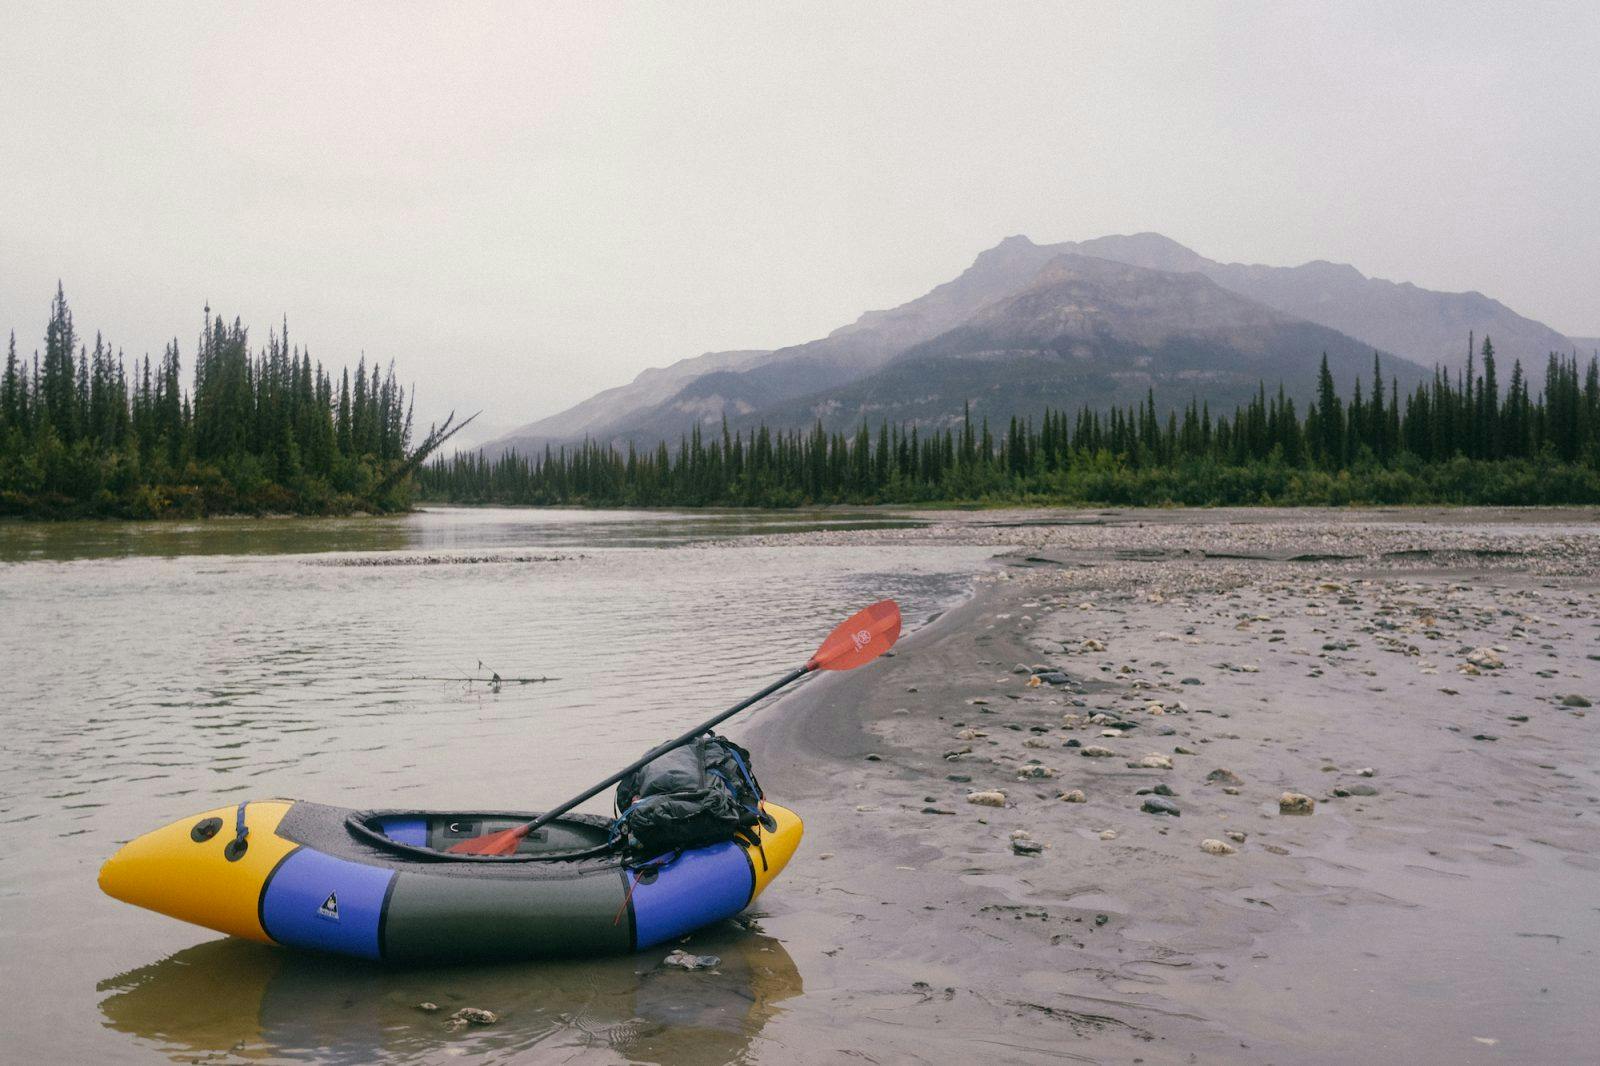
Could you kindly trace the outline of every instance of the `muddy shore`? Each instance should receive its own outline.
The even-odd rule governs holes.
[[[739,731],[753,745],[765,787],[807,816],[806,846],[756,916],[806,974],[806,996],[768,1024],[756,1056],[767,1061],[927,1061],[1560,1063],[1584,1060],[1600,1035],[1600,711],[1600,537],[1594,512],[1240,512],[961,516],[927,529],[808,535],[943,542],[981,538],[1010,550],[978,579],[974,597],[904,640],[893,658],[856,673],[816,679]]]

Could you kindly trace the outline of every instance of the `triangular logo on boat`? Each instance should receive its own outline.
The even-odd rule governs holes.
[[[336,893],[330,893],[326,900],[322,903],[317,912],[319,916],[330,919],[335,921],[339,921],[338,904]]]

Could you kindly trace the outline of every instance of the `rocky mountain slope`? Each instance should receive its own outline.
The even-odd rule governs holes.
[[[1054,407],[1126,402],[1154,388],[1160,403],[1185,403],[1192,395],[1228,408],[1262,379],[1300,393],[1308,387],[1306,347],[1325,348],[1342,384],[1370,371],[1371,352],[1379,349],[1424,366],[1465,364],[1468,332],[1492,336],[1504,362],[1520,357],[1536,383],[1548,351],[1585,347],[1479,293],[1442,293],[1364,276],[1352,267],[1319,261],[1292,268],[1218,263],[1156,233],[1041,245],[1017,235],[982,253],[962,275],[897,308],[870,312],[821,339],[772,351],[716,352],[644,372],[629,385],[605,391],[571,409],[521,428],[488,446],[491,453],[590,437],[612,441],[674,439],[694,423],[793,424],[819,417],[830,423],[879,417],[938,418],[971,399],[1000,417]],[[1391,358],[1390,370],[1413,380],[1419,368]]]

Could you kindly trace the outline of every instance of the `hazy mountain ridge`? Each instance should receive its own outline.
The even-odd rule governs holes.
[[[1324,353],[1337,379],[1370,381],[1373,348],[1335,331],[1285,314],[1226,290],[1200,274],[1157,271],[1082,255],[1066,254],[1052,258],[1021,293],[986,305],[960,326],[908,350],[880,370],[847,385],[753,412],[729,413],[729,424],[742,427],[761,421],[791,429],[819,420],[831,431],[885,419],[939,425],[955,422],[969,404],[974,417],[1002,423],[1013,414],[1037,417],[1046,408],[1139,404],[1152,392],[1160,409],[1184,405],[1197,396],[1218,414],[1250,399],[1265,380],[1270,390],[1280,384],[1295,398],[1310,394]],[[1386,383],[1394,375],[1406,389],[1427,375],[1423,367],[1391,356],[1383,360]],[[649,433],[663,428],[654,418],[645,424]]]
[[[602,432],[633,413],[668,399],[689,383],[708,374],[742,369],[771,352],[763,350],[735,350],[707,353],[678,361],[663,368],[647,368],[628,384],[607,389],[563,411],[520,427],[491,443],[496,448],[502,441],[514,439],[536,442],[573,439]]]
[[[1130,389],[1155,388],[1162,402],[1186,403],[1190,392],[1223,404],[1257,378],[1304,387],[1301,343],[1322,336],[1336,373],[1346,382],[1345,364],[1364,351],[1366,375],[1375,349],[1424,365],[1464,366],[1468,331],[1492,336],[1505,364],[1518,357],[1536,384],[1548,352],[1584,346],[1480,293],[1443,293],[1365,276],[1352,266],[1321,261],[1286,267],[1216,262],[1156,232],[1042,245],[1016,235],[981,253],[960,276],[899,307],[869,312],[818,340],[774,350],[712,353],[643,373],[633,382],[504,436],[487,447],[531,451],[547,442],[591,438],[647,442],[678,437],[693,423],[786,424],[808,411],[830,423],[846,409],[871,420],[902,409],[908,417],[948,417],[947,387],[987,394],[997,416],[1006,401],[1023,410],[1125,401]],[[1022,352],[1070,355],[1076,345],[1086,363],[1073,374],[1054,364],[1033,389],[1012,381]],[[1106,335],[1085,332],[1088,309],[1054,301],[1084,295],[1051,286],[1075,271],[1080,290],[1094,274],[1095,298],[1116,322]],[[1279,367],[1252,356],[1288,343],[1289,365]],[[997,380],[986,384],[971,366],[956,368],[951,361],[982,359]],[[1002,343],[1006,329],[1021,330],[1028,342],[1015,349]],[[987,330],[998,349],[973,349],[973,339]],[[924,361],[920,377],[895,365],[912,357]],[[1410,380],[1415,369],[1390,358],[1390,370]],[[1046,319],[1062,328],[1045,338]],[[894,387],[914,390],[899,398],[887,392]],[[1167,279],[1204,279],[1205,287]],[[1202,352],[1211,365],[1193,364]]]
[[[645,439],[649,425],[662,425],[665,437],[676,438],[693,420],[705,418],[718,401],[727,405],[731,415],[743,414],[754,408],[852,381],[873,371],[914,344],[942,333],[987,303],[1023,288],[1046,260],[1026,238],[1012,238],[980,254],[960,276],[899,307],[865,312],[855,321],[815,341],[766,352],[709,353],[659,370],[645,370],[632,384],[605,391],[571,409],[526,425],[485,446],[492,455],[514,447],[528,454],[549,442],[595,437]],[[747,360],[723,359],[729,356],[750,356]],[[720,421],[720,411],[709,420]]]
[[[1466,365],[1468,332],[1491,337],[1507,362],[1520,357],[1526,370],[1539,377],[1549,352],[1571,350],[1574,340],[1539,322],[1526,318],[1480,292],[1444,292],[1367,276],[1351,265],[1315,260],[1292,268],[1212,261],[1157,233],[1142,233],[1046,246],[1063,251],[1071,250],[1159,270],[1188,270],[1205,274],[1220,285],[1279,310],[1345,333],[1381,350],[1388,351],[1429,367],[1436,363],[1453,368]]]

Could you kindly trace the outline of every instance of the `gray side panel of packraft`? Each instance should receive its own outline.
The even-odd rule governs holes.
[[[394,961],[574,955],[630,951],[633,946],[632,917],[625,902],[625,878],[615,868],[573,876],[544,879],[462,878],[409,869],[396,878],[385,910],[382,943],[384,957]]]

